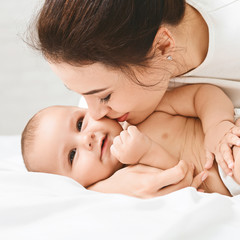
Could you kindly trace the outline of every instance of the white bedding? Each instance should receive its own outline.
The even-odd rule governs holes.
[[[197,193],[194,188],[187,188],[162,197],[144,200],[117,194],[103,194],[86,190],[73,180],[66,177],[41,173],[30,173],[26,171],[22,162],[20,151],[20,136],[0,136],[0,240],[15,239],[37,240],[42,239],[65,239],[134,239],[140,240],[145,239],[218,239],[239,239],[240,231],[240,195],[232,198],[216,194]]]

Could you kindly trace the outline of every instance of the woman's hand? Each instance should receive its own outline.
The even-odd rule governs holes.
[[[165,170],[161,170],[157,168],[151,167],[145,165],[139,164],[133,166],[129,166],[119,170],[107,179],[99,182],[93,185],[88,188],[90,190],[107,193],[118,193],[141,198],[150,198],[164,195],[183,188],[191,186],[197,188],[202,184],[202,182],[207,175],[207,172],[203,172],[193,178],[194,167],[191,166],[184,161],[182,159],[175,167]]]

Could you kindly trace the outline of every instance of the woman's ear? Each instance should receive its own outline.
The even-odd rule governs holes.
[[[159,28],[155,37],[153,43],[152,47],[153,51],[160,53],[162,55],[166,56],[166,57],[171,54],[175,47],[175,41],[172,34],[166,27],[163,26]]]

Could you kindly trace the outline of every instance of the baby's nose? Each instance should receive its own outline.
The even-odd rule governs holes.
[[[92,150],[94,142],[95,136],[95,134],[90,132],[83,134],[80,140],[85,148],[90,151],[91,150]]]

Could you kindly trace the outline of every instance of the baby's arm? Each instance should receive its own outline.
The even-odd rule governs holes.
[[[136,126],[131,126],[126,130],[122,131],[120,135],[115,138],[111,147],[111,152],[121,163],[131,165],[139,163],[154,167],[160,168],[162,169],[166,169],[170,168],[174,166],[178,163],[178,160],[171,155],[163,148],[157,143],[153,141],[147,136],[139,131]]]
[[[229,98],[224,93],[222,90],[215,86],[206,84],[193,84],[174,89],[166,93],[158,107],[156,110],[166,112],[173,115],[180,115],[200,118],[205,136],[205,143],[207,163],[204,167],[211,168],[215,156],[217,161],[224,170],[226,174],[230,174],[232,170],[234,161],[231,148],[233,145],[240,146],[240,128],[235,126],[233,116],[234,118],[234,110],[233,105]]]

